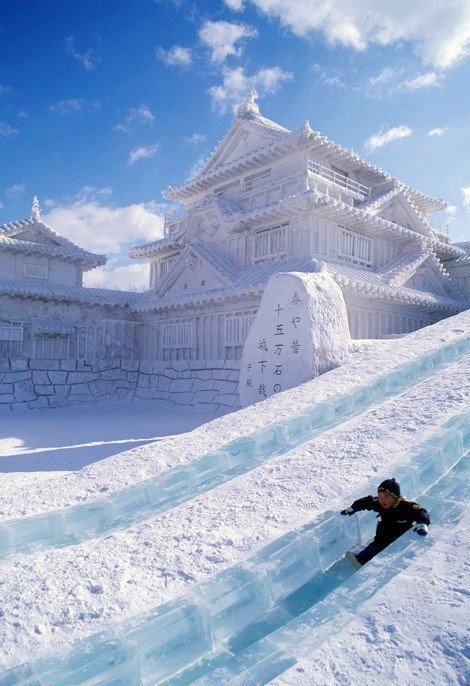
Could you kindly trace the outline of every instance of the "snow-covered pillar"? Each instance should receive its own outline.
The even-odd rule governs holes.
[[[247,406],[277,393],[296,386],[338,365],[343,356],[350,350],[351,342],[346,309],[342,291],[327,271],[323,262],[319,261],[316,273],[279,273],[271,276],[264,291],[257,314],[250,328],[243,350],[240,379],[240,398],[242,406]]]

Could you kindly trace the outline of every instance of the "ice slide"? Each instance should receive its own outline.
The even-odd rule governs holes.
[[[234,684],[245,686],[265,684],[294,664],[298,657],[319,645],[337,629],[353,619],[354,610],[406,567],[423,546],[434,544],[432,536],[424,540],[409,532],[357,573],[341,558],[345,550],[371,538],[374,518],[355,514],[356,525],[334,513],[326,513],[300,529],[291,531],[265,547],[249,559],[196,586],[187,596],[165,604],[117,626],[113,634],[100,634],[78,643],[62,653],[21,666],[0,675],[0,686],[130,686]],[[468,462],[464,457],[470,447],[470,416],[469,412],[457,416],[439,428],[431,439],[414,448],[394,471],[406,490],[419,498],[420,502],[431,510],[434,523],[458,521],[464,511],[468,488]]]
[[[93,502],[28,517],[0,522],[0,557],[19,549],[33,550],[39,548],[73,545],[117,527],[126,527],[140,520],[157,515],[197,496],[257,467],[273,457],[287,452],[327,430],[403,392],[459,359],[470,350],[470,335],[464,334],[424,355],[394,368],[368,384],[359,385],[350,393],[339,394],[296,417],[273,424],[265,430],[228,443],[215,453],[209,453],[184,465]]]

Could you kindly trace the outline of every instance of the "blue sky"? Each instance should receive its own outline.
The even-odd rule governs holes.
[[[234,108],[254,86],[260,94],[259,105],[263,114],[294,130],[308,117],[313,128],[361,154],[413,186],[450,202],[452,207],[434,221],[449,228],[455,240],[470,240],[470,3],[466,0],[434,0],[412,3],[401,0],[329,0],[218,0],[194,3],[184,0],[146,0],[66,3],[32,1],[3,4],[0,20],[0,223],[28,216],[33,194],[38,194],[47,219],[54,228],[83,246],[109,255],[109,265],[89,276],[89,283],[113,286],[144,285],[147,269],[142,265],[130,265],[125,252],[133,244],[160,237],[164,207],[160,190],[184,181],[212,150],[231,123]]]

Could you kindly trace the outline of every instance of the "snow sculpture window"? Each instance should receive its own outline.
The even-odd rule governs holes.
[[[162,331],[162,337],[163,359],[189,359],[193,358],[194,340],[193,323],[190,321],[182,321],[178,322],[171,322],[163,324]]]
[[[272,172],[272,168],[269,168],[250,175],[244,178],[244,190],[249,191],[258,185],[264,180],[270,177]]]
[[[286,253],[287,239],[287,230],[288,223],[255,233],[255,261],[259,261],[287,254]]]
[[[225,321],[225,359],[236,359],[241,358],[244,344],[250,327],[255,317],[255,312],[236,313],[227,315]]]
[[[5,341],[23,341],[23,325],[20,323],[0,323],[0,340]]]
[[[137,355],[135,350],[136,344],[136,324],[130,321],[112,320],[107,320],[101,325],[91,325],[80,327],[78,331],[77,346],[77,357],[91,359],[113,359],[117,358],[126,359],[136,359]]]
[[[24,276],[32,278],[43,279],[48,279],[48,269],[47,265],[25,264],[24,267]]]
[[[366,266],[371,266],[372,262],[372,239],[368,237],[351,230],[340,227],[340,247],[339,256],[350,261],[362,264]]]
[[[226,195],[228,195],[227,191],[229,191],[235,188],[240,185],[240,179],[233,181],[215,189],[214,190],[214,194],[219,197],[223,197]]]
[[[58,358],[63,359],[69,357],[70,339],[69,334],[47,333],[35,334],[34,341],[34,358]]]

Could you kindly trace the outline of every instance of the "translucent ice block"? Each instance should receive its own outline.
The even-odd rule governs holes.
[[[317,543],[314,538],[302,535],[295,532],[290,532],[266,546],[256,555],[249,560],[251,564],[265,570],[270,582],[273,602],[277,603],[311,579],[320,569],[320,562]]]
[[[9,534],[8,529],[4,524],[0,523],[0,556],[2,556],[9,547]],[[1,686],[1,680],[0,682],[0,686]]]
[[[333,414],[332,406],[331,402],[326,401],[322,403],[316,404],[304,414],[309,418],[311,430],[314,431],[325,428],[332,422]]]
[[[345,551],[357,544],[358,539],[356,523],[341,521],[340,514],[323,522],[309,531],[307,536],[312,536],[317,540],[320,562],[322,569],[325,569],[338,559],[344,555]]]
[[[64,534],[64,519],[62,515],[58,513],[46,513],[39,515],[31,516],[23,519],[13,520],[9,520],[5,525],[8,532],[9,544],[12,548],[27,544],[57,538]]]
[[[347,393],[343,395],[337,396],[332,400],[333,417],[336,421],[345,417],[348,416],[353,408],[351,398]]]
[[[193,473],[191,480],[193,484],[210,484],[215,480],[219,479],[224,472],[229,470],[231,466],[231,458],[229,454],[220,452],[221,453],[209,453],[193,461],[192,464]]]
[[[202,656],[212,649],[212,639],[210,617],[205,607],[197,603],[182,599],[163,604],[153,612],[145,616],[124,623],[124,628],[129,627],[128,638],[137,644],[141,662],[141,678],[143,686],[150,686],[158,683]]]
[[[114,518],[117,520],[124,518],[130,517],[138,511],[149,507],[151,500],[151,490],[148,481],[131,487],[114,492],[110,494],[109,499],[112,503]]]
[[[17,686],[21,685],[32,676],[33,671],[29,664],[23,664],[14,668],[7,670],[0,675],[0,686]],[[37,681],[38,686],[40,686],[40,682]]]
[[[256,458],[257,446],[256,441],[251,437],[243,437],[228,444],[224,448],[231,458],[230,463],[231,467],[234,467],[240,464],[247,464]]]
[[[350,518],[352,527],[357,522],[359,543],[362,545],[366,545],[374,537],[377,524],[376,512],[368,511],[359,511]]]
[[[132,684],[139,683],[131,680],[133,672],[139,674],[139,669],[136,646],[126,641],[103,634],[99,634],[90,638],[75,644],[72,650],[61,653],[51,658],[39,659],[34,666],[34,671],[40,678],[40,683],[46,686],[74,686],[81,684],[103,685],[108,684],[123,686],[128,683]]]
[[[197,594],[208,607],[211,615],[214,635],[219,642],[257,619],[270,608],[270,596],[269,587],[266,575],[262,572],[257,573],[245,567],[238,565],[219,574],[213,579],[198,585]]]
[[[422,450],[413,456],[412,464],[417,469],[420,488],[421,493],[425,491],[442,476],[445,471],[445,467],[443,463],[440,450],[427,445],[424,450]]]
[[[461,431],[456,428],[448,428],[439,437],[435,437],[425,444],[432,446],[440,451],[443,464],[446,469],[451,469],[458,460],[464,450],[463,441],[463,437]]]
[[[176,505],[186,499],[187,495],[188,487],[194,479],[195,473],[191,465],[186,465],[174,469],[154,480],[149,485],[149,499],[153,507],[158,509]]]
[[[265,459],[283,452],[288,446],[286,438],[281,429],[275,426],[256,433],[252,437],[256,445],[256,451],[258,456]]]
[[[296,445],[308,439],[311,435],[310,418],[306,415],[301,415],[284,422],[282,426],[287,442],[292,445]]]
[[[114,514],[111,501],[103,498],[95,501],[89,504],[78,505],[67,509],[63,511],[65,530],[65,535],[80,533],[97,529],[102,529],[113,520]]]
[[[400,486],[401,492],[404,497],[411,498],[415,498],[421,490],[417,467],[410,463],[407,464],[390,470],[390,472],[397,481]]]
[[[458,430],[462,434],[463,450],[470,450],[470,410],[454,417],[445,424],[446,428]]]

